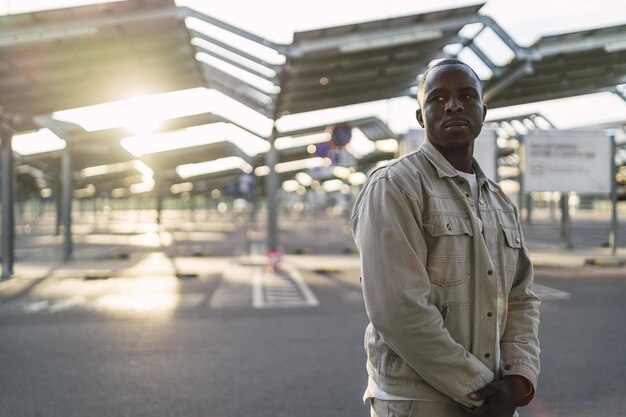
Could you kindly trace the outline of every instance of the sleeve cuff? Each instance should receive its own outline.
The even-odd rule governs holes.
[[[508,376],[517,375],[521,376],[526,379],[530,388],[528,394],[521,405],[522,406],[526,405],[531,402],[534,397],[536,389],[537,381],[537,372],[532,368],[526,364],[522,363],[506,363],[501,369],[501,374],[503,378]]]

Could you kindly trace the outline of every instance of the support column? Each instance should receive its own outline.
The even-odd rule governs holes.
[[[560,201],[562,218],[561,216],[561,235],[562,241],[567,249],[571,249],[573,246],[572,242],[571,229],[571,221],[569,211],[569,192],[562,192]]]
[[[160,189],[160,185],[158,181],[155,186],[156,208],[156,221],[157,225],[161,225],[162,219],[163,198],[163,194]]]
[[[62,192],[61,181],[60,177],[55,180],[53,190],[55,209],[55,230],[54,235],[59,237],[62,223]]]
[[[616,153],[616,147],[615,138],[611,137],[612,150],[611,155],[611,200],[612,206],[611,225],[611,229],[609,237],[609,244],[611,249],[611,253],[614,257],[617,253],[618,243],[618,239],[617,237],[619,224],[617,207],[618,203],[617,194],[617,184],[616,179],[617,169],[615,161]]]
[[[96,228],[97,230],[97,213],[98,215],[97,203],[98,199],[96,194],[95,193],[92,199],[92,224],[95,230]]]
[[[14,164],[12,150],[12,140],[13,132],[9,125],[8,121],[4,122],[4,118],[0,118],[0,133],[1,147],[0,151],[1,177],[1,188],[0,193],[2,204],[2,233],[1,237],[2,243],[1,251],[2,263],[2,279],[10,278],[13,274],[15,225],[14,218]]]
[[[272,133],[269,139],[270,149],[266,157],[266,163],[270,170],[266,180],[266,189],[268,217],[268,230],[267,251],[269,252],[278,249],[278,229],[277,218],[278,204],[277,200],[278,182],[278,176],[275,171],[275,167],[278,157],[277,151],[274,144],[277,134],[276,125],[274,121]]]
[[[72,232],[71,234],[72,222],[72,177],[71,154],[69,144],[68,144],[63,152],[61,164],[61,180],[62,184],[61,188],[62,210],[61,216],[63,225],[64,236],[63,249],[63,257],[64,261],[69,261],[72,257],[73,251]]]
[[[532,221],[532,216],[533,204],[532,193],[526,193],[526,223],[527,225],[531,225]]]

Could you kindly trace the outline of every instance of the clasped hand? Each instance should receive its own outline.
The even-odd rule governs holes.
[[[495,381],[487,385],[481,389],[467,396],[473,400],[484,400],[484,405],[467,411],[469,416],[476,417],[512,417],[517,407],[521,405],[526,397],[520,387],[528,383],[523,377],[515,375],[499,380]]]

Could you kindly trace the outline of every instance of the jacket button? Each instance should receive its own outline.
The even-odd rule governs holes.
[[[459,180],[459,184],[462,185],[464,184],[464,180],[460,179],[462,180]]]
[[[470,197],[470,194],[468,193],[464,194],[467,196],[465,197]]]
[[[446,226],[448,230],[452,230],[452,228],[453,228],[451,224],[448,223]]]
[[[493,275],[493,271],[492,270],[488,270],[487,273],[489,276]]]
[[[483,199],[479,200],[479,204],[482,205],[484,205],[485,204],[483,200],[481,200]]]
[[[521,238],[515,238],[515,242],[519,244],[521,242],[520,239]]]
[[[485,358],[489,358],[490,357],[490,353],[486,353],[484,356]]]
[[[492,317],[493,316],[492,312],[488,312],[487,315],[487,317]]]
[[[504,370],[508,371],[512,369],[510,368],[512,368],[510,364],[508,364],[504,366]]]

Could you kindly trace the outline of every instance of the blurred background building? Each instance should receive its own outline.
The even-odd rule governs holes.
[[[81,2],[45,2],[49,10],[36,10],[42,2],[5,2],[5,15],[0,17],[0,103],[3,119],[1,172],[3,277],[11,277],[15,260],[40,256],[69,260],[75,255],[75,240],[117,254],[105,238],[96,246],[97,235],[114,234],[116,221],[136,226],[123,232],[137,236],[169,229],[182,221],[199,227],[202,222],[234,222],[242,227],[243,251],[265,253],[274,250],[303,251],[303,245],[287,245],[281,235],[289,221],[336,222],[338,233],[343,233],[353,200],[373,169],[417,148],[424,138],[414,119],[417,77],[435,60],[455,56],[471,64],[483,80],[486,104],[490,108],[477,157],[489,174],[515,200],[528,223],[536,215],[561,219],[566,242],[570,209],[613,218],[616,228],[617,198],[626,198],[625,136],[626,105],[626,28],[622,14],[606,12],[624,9],[619,2],[586,5],[588,13],[575,8],[577,18],[545,21],[550,12],[517,2],[486,3],[446,2],[442,10],[390,1],[373,6],[322,3],[300,9],[276,1],[242,10],[242,4],[210,6],[202,2],[163,0],[128,0],[107,3]],[[538,191],[524,186],[524,138],[529,135],[582,128],[593,138],[614,138],[615,148],[603,163],[614,167],[605,182],[612,188],[578,192],[573,185]],[[210,253],[206,239],[198,238],[178,250],[197,256]],[[258,7],[272,11],[272,19],[258,19]],[[598,141],[598,146],[611,147],[612,141]],[[353,250],[349,243],[341,243],[343,251]],[[222,251],[232,254],[232,245]]]

